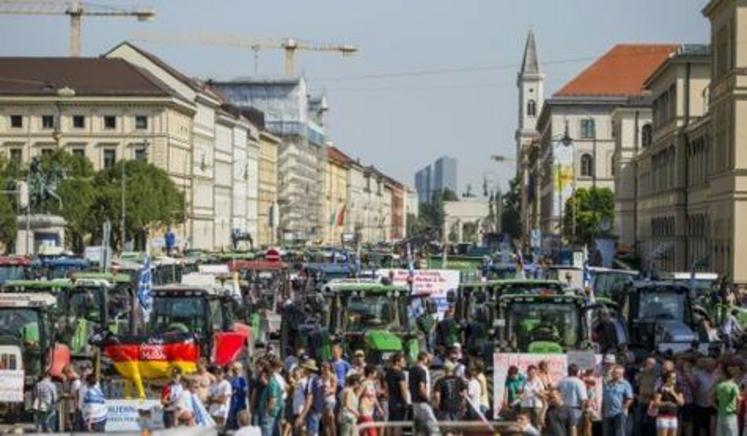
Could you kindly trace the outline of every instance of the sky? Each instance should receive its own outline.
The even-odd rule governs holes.
[[[486,178],[492,188],[500,185],[504,190],[515,170],[512,162],[493,163],[489,156],[497,154],[513,158],[518,114],[516,76],[529,27],[534,28],[542,72],[546,75],[546,98],[616,43],[707,43],[710,26],[700,12],[708,0],[247,0],[142,0],[137,4],[152,6],[158,16],[145,24],[132,19],[88,18],[83,23],[83,56],[97,56],[139,31],[166,33],[231,33],[256,38],[293,37],[318,43],[354,43],[361,51],[345,59],[336,53],[308,52],[297,54],[297,68],[308,79],[313,93],[326,93],[330,109],[327,126],[330,139],[344,152],[411,186],[416,171],[444,154],[458,159],[459,191],[464,192],[468,183],[478,195]],[[253,52],[240,48],[139,43],[188,75],[201,78],[229,79],[254,74]],[[68,21],[66,17],[24,16],[0,16],[0,56],[65,56],[68,51]],[[258,68],[260,76],[281,74],[283,53],[276,50],[261,51]],[[125,0],[94,0],[98,4],[127,7],[134,4]]]

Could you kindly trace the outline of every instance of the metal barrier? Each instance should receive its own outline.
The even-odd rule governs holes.
[[[510,430],[510,426],[515,423],[508,421],[483,421],[479,420],[467,421],[446,421],[440,420],[436,422],[442,433],[453,433],[457,434],[465,432],[491,432],[495,434],[499,434]],[[369,429],[387,429],[389,428],[410,429],[410,433],[414,435],[414,421],[380,421],[371,423],[356,424],[355,433]]]

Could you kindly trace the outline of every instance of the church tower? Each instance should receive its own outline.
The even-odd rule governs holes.
[[[534,32],[530,28],[525,47],[521,69],[518,74],[517,83],[519,99],[519,112],[517,134],[517,144],[520,148],[522,144],[521,138],[530,139],[536,134],[537,119],[542,109],[544,101],[544,76],[540,71]]]
[[[534,185],[529,166],[531,165],[528,152],[533,141],[537,139],[539,135],[537,131],[537,121],[544,104],[544,76],[540,71],[534,32],[530,27],[525,47],[521,69],[517,76],[518,98],[518,124],[516,132],[516,161],[517,175],[522,184],[521,195],[521,220],[523,224],[523,232],[527,237],[533,227],[530,209],[538,203],[534,197]]]

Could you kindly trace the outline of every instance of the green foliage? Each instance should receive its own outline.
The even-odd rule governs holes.
[[[54,149],[53,151],[43,154],[41,158],[41,166],[44,171],[48,171],[55,167],[61,168],[69,178],[79,178],[92,177],[94,173],[92,164],[87,158],[80,156],[76,156],[62,149]]]
[[[588,244],[592,242],[593,238],[601,232],[600,225],[605,219],[611,224],[614,218],[614,194],[609,188],[581,188],[576,190],[575,195],[566,201],[563,220],[563,235],[570,241],[580,244]],[[576,219],[576,229],[575,236],[573,233],[574,211]]]
[[[0,241],[7,252],[9,248],[14,247],[17,233],[17,219],[15,209],[15,200],[13,194],[0,194]],[[14,164],[0,155],[0,189],[4,190],[9,189],[15,189],[14,181],[18,171]]]
[[[503,207],[501,219],[501,226],[503,233],[510,235],[512,239],[516,239],[520,238],[522,233],[521,212],[521,183],[518,175],[509,182],[509,189],[502,197]]]

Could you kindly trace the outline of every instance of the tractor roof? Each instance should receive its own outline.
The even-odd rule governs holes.
[[[159,296],[172,296],[176,297],[183,296],[206,296],[210,297],[215,296],[220,296],[222,292],[217,288],[175,284],[170,284],[172,285],[158,286],[153,287],[153,294]]]
[[[56,298],[48,293],[5,293],[0,295],[0,310],[7,308],[41,307],[48,307],[56,304]]]
[[[523,294],[520,293],[516,294],[501,295],[500,299],[501,303],[517,302],[538,303],[566,304],[571,303],[581,305],[585,305],[585,300],[582,296],[574,294]]]
[[[130,283],[131,279],[129,275],[122,273],[116,273],[118,274],[103,272],[77,272],[73,274],[73,277],[76,282],[80,280],[97,280],[106,281],[112,284],[126,283]]]
[[[329,282],[323,287],[326,292],[340,293],[361,292],[376,294],[386,294],[390,292],[410,292],[407,287],[396,285],[386,285],[376,280],[368,279],[342,279],[338,280],[333,280]]]
[[[260,260],[250,260],[236,259],[228,262],[228,266],[231,271],[239,271],[243,270],[252,271],[277,271],[284,270],[288,268],[287,264],[283,262]]]
[[[68,279],[55,279],[53,280],[14,280],[6,281],[3,285],[3,289],[16,289],[20,288],[32,290],[42,290],[46,291],[55,290],[59,290],[73,287],[72,282]]]
[[[0,256],[0,267],[5,266],[30,266],[32,261],[28,258],[23,256]]]

